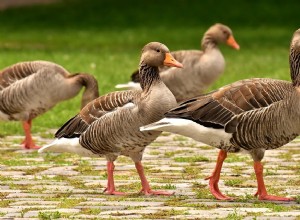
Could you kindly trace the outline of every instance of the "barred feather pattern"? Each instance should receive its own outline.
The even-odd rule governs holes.
[[[300,73],[300,28],[294,34],[291,43],[289,60],[290,62],[290,71],[293,87],[288,90],[283,90],[279,83],[274,84],[269,88],[274,88],[278,95],[288,92],[282,100],[278,101],[271,99],[273,97],[278,98],[273,95],[270,99],[272,103],[268,107],[246,112],[236,116],[227,124],[225,130],[234,134],[231,141],[234,145],[237,145],[247,150],[257,149],[262,148],[266,150],[280,147],[292,140],[300,134],[300,101],[299,103],[300,97],[299,81]]]
[[[299,53],[300,48],[291,48],[290,57],[290,67],[291,77],[293,81],[293,85],[296,86],[300,86],[300,77],[299,79],[300,71],[300,51]]]
[[[54,69],[59,72],[65,76],[67,76],[68,72],[62,67],[56,64],[50,62],[44,61],[33,61],[31,62],[21,62],[13,65],[6,68],[0,72],[0,90],[2,90],[17,81],[21,79],[23,79],[35,73],[36,73],[39,69],[48,67],[46,68]]]
[[[141,93],[137,91],[122,91],[120,92],[114,92],[101,96],[87,104],[81,111],[80,113],[72,118],[68,121],[56,132],[55,137],[60,138],[64,137],[67,138],[79,137],[92,123],[106,114],[117,110],[119,108],[131,102],[136,94]]]
[[[300,107],[299,103],[300,93],[295,91],[294,93],[290,94],[293,97],[274,103],[268,107],[246,112],[238,115],[229,122],[228,127],[231,123],[236,124],[231,143],[244,149],[250,151],[254,149],[262,148],[266,150],[273,149],[280,147],[297,137],[300,133],[300,117],[299,113]]]
[[[260,78],[255,78],[253,79],[241,80],[223,87],[210,93],[193,98],[182,103],[177,107],[166,113],[165,116],[170,118],[175,117],[188,119],[205,126],[216,128],[224,128],[226,124],[236,115],[241,113],[259,108],[268,106],[273,103],[283,99],[294,90],[294,89],[291,83],[286,81]]]
[[[24,62],[18,63],[7,68],[0,72],[0,111],[7,115],[7,120],[25,120],[32,119],[50,109],[59,102],[73,97],[78,94],[83,85],[86,88],[82,98],[84,106],[88,102],[99,96],[97,81],[93,76],[86,74],[77,74],[71,75],[62,67],[54,63],[43,61],[33,61],[31,62]]]
[[[142,90],[145,90],[143,91],[147,92],[153,83],[155,81],[160,80],[160,78],[158,72],[158,67],[155,67],[149,66],[146,64],[142,62],[140,65],[139,71],[140,83]]]
[[[142,158],[142,154],[146,146],[156,139],[161,132],[153,131],[141,132],[139,128],[144,125],[149,124],[161,119],[163,117],[163,113],[176,105],[176,99],[163,83],[150,81],[157,85],[152,85],[148,92],[138,90],[134,90],[115,92],[109,94],[101,97],[89,104],[80,113],[82,119],[89,123],[90,125],[80,137],[80,144],[84,147],[99,155],[104,155],[110,160],[114,160],[119,154],[131,157],[135,161],[140,161]]]
[[[80,144],[87,149],[91,150],[92,152],[100,155],[113,154],[119,155],[119,154],[131,157],[135,161],[140,161],[142,158],[142,154],[146,146],[156,139],[161,132],[140,132],[139,129],[140,126],[144,125],[141,121],[139,117],[131,112],[131,109],[122,109],[122,111],[114,112],[103,116],[99,119],[93,123],[88,128],[80,137]]]

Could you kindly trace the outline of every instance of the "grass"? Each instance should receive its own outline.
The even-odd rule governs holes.
[[[225,180],[224,183],[226,186],[234,186],[238,187],[239,186],[240,188],[241,184],[245,181],[241,179],[228,179],[230,180]]]
[[[231,220],[242,220],[244,217],[238,213],[239,212],[235,209],[233,213],[228,214],[228,217],[227,215],[226,219]]]
[[[144,219],[163,219],[161,218],[165,219],[173,217],[171,216],[181,215],[185,215],[186,213],[186,211],[184,210],[176,210],[172,209],[170,210],[162,210],[158,211],[155,213],[148,214],[144,214],[142,215]]]
[[[192,157],[175,157],[174,160],[176,162],[188,162],[192,163],[197,162],[206,162],[210,160],[206,157],[202,156],[194,156]]]
[[[54,212],[39,212],[38,217],[40,218],[38,219],[46,220],[57,219],[62,217],[60,212],[56,211]]]
[[[34,6],[10,9],[0,12],[1,28],[3,34],[0,37],[0,68],[25,60],[47,60],[59,63],[71,72],[90,72],[98,79],[101,94],[113,91],[115,84],[128,81],[131,72],[137,68],[141,49],[144,44],[150,41],[160,41],[166,44],[171,50],[186,49],[199,49],[200,42],[203,34],[208,27],[217,22],[221,22],[230,26],[241,47],[240,51],[236,52],[225,46],[220,46],[227,63],[225,74],[209,89],[214,89],[238,79],[253,77],[269,77],[289,80],[288,53],[289,42],[293,32],[298,27],[297,18],[297,9],[298,1],[294,0],[287,3],[279,2],[275,5],[271,0],[260,2],[247,3],[234,0],[229,6],[226,1],[217,2],[219,7],[215,7],[215,1],[200,2],[195,0],[187,2],[178,0],[170,4],[161,1],[147,2],[132,0],[129,8],[126,2],[103,0],[104,1],[88,0],[83,2],[78,0],[63,0],[62,2],[44,6]],[[80,95],[73,99],[59,104],[50,111],[34,120],[33,132],[44,132],[51,128],[57,128],[79,111],[80,101]],[[1,135],[22,134],[22,130],[19,122],[0,123]],[[214,13],[209,12],[213,9]]]

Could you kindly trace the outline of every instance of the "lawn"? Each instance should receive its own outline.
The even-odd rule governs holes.
[[[289,68],[288,63],[289,45],[292,34],[299,26],[299,1],[279,1],[275,3],[271,1],[244,2],[236,0],[230,1],[199,1],[195,0],[187,1],[182,0],[168,1],[140,1],[136,0],[128,1],[106,0],[68,0],[50,5],[34,6],[10,9],[0,12],[0,27],[1,31],[0,40],[0,68],[25,60],[47,60],[55,62],[63,66],[71,72],[88,72],[94,75],[98,79],[101,95],[114,90],[114,85],[128,81],[132,71],[137,68],[141,49],[143,45],[151,41],[159,41],[165,43],[171,50],[200,48],[200,42],[204,32],[211,25],[219,21],[231,27],[235,37],[242,49],[238,52],[222,45],[221,49],[227,62],[226,70],[222,77],[215,83],[211,89],[216,88],[239,79],[255,77],[268,77],[289,80]],[[80,103],[80,95],[73,99],[59,104],[50,111],[34,120],[33,125],[33,132],[43,132],[51,128],[57,128],[79,111]],[[19,122],[0,122],[0,135],[23,134],[22,130]]]

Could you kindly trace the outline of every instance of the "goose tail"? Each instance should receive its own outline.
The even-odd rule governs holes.
[[[125,89],[129,90],[134,89],[139,89],[141,88],[139,83],[133,82],[129,82],[126,84],[117,84],[115,87],[115,88],[120,89]]]
[[[58,153],[62,153],[66,152],[71,153],[75,153],[82,156],[96,156],[92,152],[83,147],[79,142],[79,138],[75,137],[77,138],[60,138],[56,139],[51,143],[47,145],[44,146],[38,150],[38,153],[53,152]]]
[[[161,120],[145,126],[140,127],[140,131],[148,131],[153,130],[170,132],[178,134],[180,134],[182,133],[184,128],[187,126],[189,122],[185,119],[171,118],[163,118]]]

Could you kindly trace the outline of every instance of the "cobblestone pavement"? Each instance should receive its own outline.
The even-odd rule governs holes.
[[[102,194],[106,184],[106,161],[102,158],[81,158],[77,155],[67,154],[39,154],[35,151],[22,150],[19,144],[23,137],[0,137],[1,152],[0,169],[0,219],[113,219],[257,219],[300,219],[300,139],[297,139],[286,146],[276,150],[267,151],[264,161],[265,167],[265,180],[269,192],[278,195],[283,195],[296,198],[296,202],[261,202],[252,196],[256,191],[256,182],[252,166],[252,159],[246,154],[230,154],[226,160],[223,167],[220,184],[221,191],[236,198],[236,200],[231,202],[217,201],[210,195],[205,177],[209,176],[214,167],[218,150],[181,136],[164,133],[151,145],[147,147],[144,156],[143,162],[148,179],[153,189],[161,189],[175,192],[175,196],[147,196],[139,195],[140,182],[132,161],[128,158],[121,156],[116,162],[115,179],[117,190],[127,192],[127,196],[110,196]],[[42,145],[52,140],[40,137],[36,134],[35,138],[38,144]]]

